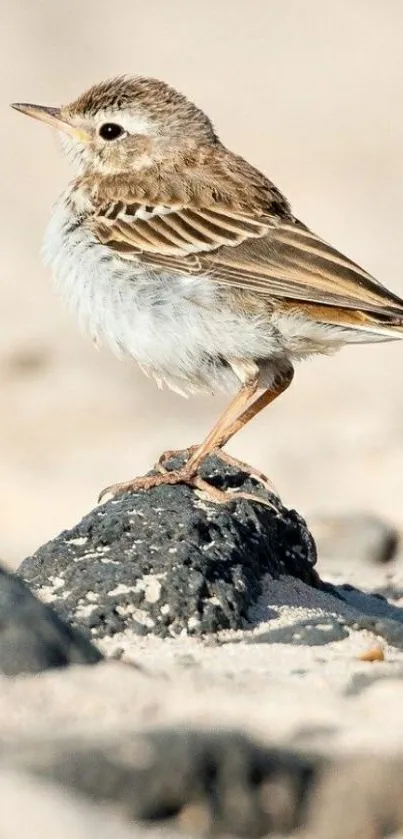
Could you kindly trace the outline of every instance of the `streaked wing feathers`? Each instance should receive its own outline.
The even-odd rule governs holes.
[[[285,220],[269,212],[258,214],[232,211],[226,206],[215,204],[207,208],[191,205],[171,206],[116,202],[101,208],[90,224],[98,239],[128,259],[139,257],[145,263],[157,269],[165,268],[183,274],[207,274],[215,283],[239,288],[262,297],[344,308],[378,315],[403,317],[403,303],[397,296],[387,290],[365,271],[318,237],[297,220]]]
[[[300,223],[283,224],[271,230],[265,238],[248,246],[242,245],[234,250],[223,248],[208,258],[216,282],[225,283],[266,296],[317,304],[332,305],[382,314],[396,314],[397,308],[403,315],[403,301],[385,288],[359,266],[319,238]]]
[[[174,208],[170,211],[158,213],[137,210],[133,215],[130,211],[130,207],[119,207],[117,214],[109,208],[106,214],[99,214],[91,224],[99,240],[128,255],[132,251],[133,255],[139,254],[169,256],[186,258],[188,254],[206,253],[225,245],[233,246],[250,239],[263,236],[268,230],[268,220],[253,218],[218,207],[203,209],[188,207]]]

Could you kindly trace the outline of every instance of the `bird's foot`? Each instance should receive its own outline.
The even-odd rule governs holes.
[[[154,466],[154,469],[164,475],[167,471],[165,464],[166,462],[176,458],[181,458],[185,457],[185,463],[196,453],[199,448],[199,445],[194,445],[182,450],[165,450],[158,459]]]
[[[129,481],[110,485],[101,492],[98,498],[98,502],[102,501],[106,495],[117,496],[127,492],[146,491],[159,486],[166,485],[185,484],[202,493],[204,498],[217,504],[226,504],[241,498],[254,501],[269,507],[274,506],[265,499],[252,493],[222,490],[214,486],[200,476],[197,471],[186,465],[180,469],[168,471],[162,466],[159,474],[148,476],[141,476]]]
[[[216,449],[211,453],[219,458],[222,462],[239,470],[263,485],[263,487],[273,494],[279,497],[279,494],[274,484],[267,477],[264,473],[243,461],[230,455],[221,449]]]
[[[161,485],[173,485],[179,483],[187,483],[184,473],[184,469],[169,472],[166,470],[162,473],[155,475],[149,475],[141,476],[125,482],[113,484],[103,489],[98,498],[98,502],[102,501],[106,495],[116,496],[128,492],[146,491]]]
[[[273,483],[267,477],[264,473],[249,464],[230,455],[221,448],[215,448],[209,453],[220,459],[223,463],[243,472],[260,483],[271,493],[279,497],[279,493]],[[199,445],[195,445],[183,450],[165,450],[154,466],[155,470],[163,474],[169,474],[164,463],[172,459],[185,456],[187,463],[199,449]]]

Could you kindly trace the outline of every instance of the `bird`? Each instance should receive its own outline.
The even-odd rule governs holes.
[[[403,335],[403,300],[374,279],[368,272],[320,238],[295,216],[287,199],[265,175],[222,143],[209,117],[189,99],[162,80],[140,76],[119,76],[94,85],[71,103],[57,108],[17,102],[11,107],[53,127],[61,137],[63,147],[75,168],[75,177],[55,205],[45,234],[43,252],[63,298],[95,342],[104,341],[117,353],[135,360],[158,383],[186,395],[201,391],[229,393],[228,404],[202,443],[189,447],[184,464],[176,469],[166,467],[174,452],[167,450],[156,464],[156,473],[109,486],[99,496],[183,483],[203,492],[214,502],[225,503],[242,494],[220,490],[200,475],[204,458],[213,453],[264,483],[265,477],[257,469],[231,457],[223,449],[230,439],[264,408],[282,394],[292,382],[295,363],[313,355],[330,354],[348,344],[400,339]]]

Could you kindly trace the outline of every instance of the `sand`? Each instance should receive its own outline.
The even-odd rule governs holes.
[[[10,738],[32,733],[43,735],[68,728],[96,732],[113,728],[176,724],[190,726],[237,727],[269,743],[297,744],[342,754],[371,753],[400,754],[403,747],[403,650],[390,645],[371,632],[350,630],[348,637],[336,642],[318,645],[275,643],[261,643],[265,630],[280,628],[308,619],[325,622],[328,616],[354,617],[360,614],[359,600],[352,594],[347,605],[292,578],[272,582],[260,605],[262,621],[252,630],[221,633],[219,637],[162,639],[150,636],[142,638],[129,631],[97,642],[107,656],[122,655],[121,661],[111,661],[89,668],[73,667],[63,671],[50,671],[38,677],[22,676],[12,679],[2,678],[0,696],[0,728]],[[385,576],[384,569],[374,567],[365,569],[367,591],[377,591]],[[389,581],[398,593],[403,584],[402,571],[389,569]],[[377,647],[383,651],[384,661],[362,661],[361,656]],[[362,567],[346,575],[346,581],[354,585],[364,572]],[[393,607],[380,604],[380,613],[392,617]],[[337,581],[338,573],[324,574],[324,579]],[[397,598],[393,608],[401,616],[401,603]]]

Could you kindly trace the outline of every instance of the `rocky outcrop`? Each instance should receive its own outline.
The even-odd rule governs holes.
[[[263,583],[281,576],[295,577],[312,586],[318,585],[318,577],[314,569],[316,554],[314,542],[303,519],[295,511],[286,509],[279,500],[245,475],[213,457],[206,462],[206,476],[221,488],[259,494],[265,504],[241,498],[226,505],[207,502],[187,486],[165,486],[112,499],[91,511],[81,522],[42,547],[22,563],[19,572],[34,590],[51,601],[61,615],[78,625],[86,627],[94,637],[110,636],[128,629],[142,635],[151,633],[164,637],[185,633],[197,635],[244,627],[248,622],[250,611],[261,595]]]

